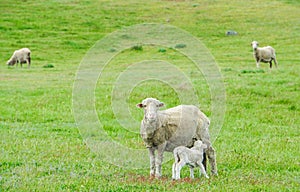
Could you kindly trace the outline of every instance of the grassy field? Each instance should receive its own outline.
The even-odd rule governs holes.
[[[296,0],[260,1],[241,1],[237,0],[203,1],[144,1],[38,0],[0,0],[0,169],[0,191],[200,191],[300,191],[300,134],[299,130],[300,104],[300,3]],[[176,182],[171,180],[172,160],[163,164],[163,179],[150,179],[148,165],[142,169],[134,169],[122,167],[106,162],[94,152],[79,130],[74,117],[73,88],[79,66],[86,54],[97,41],[115,31],[141,23],[156,23],[172,25],[186,31],[204,43],[214,58],[222,75],[226,91],[226,108],[224,122],[219,133],[212,133],[215,139],[213,144],[217,151],[219,177],[188,179],[189,170],[184,168],[182,175],[185,179]],[[107,64],[96,83],[94,104],[96,112],[106,134],[116,142],[129,148],[145,149],[138,133],[138,123],[144,114],[134,106],[143,99],[149,96],[158,98],[170,107],[180,104],[177,92],[165,83],[155,80],[143,81],[136,85],[126,100],[130,113],[136,124],[131,131],[124,129],[113,112],[112,93],[114,89],[114,83],[126,69],[137,62],[147,60],[156,60],[167,61],[185,73],[193,86],[202,110],[211,118],[212,114],[210,89],[205,77],[193,64],[190,60],[174,49],[156,46],[145,46],[142,41],[140,46],[122,51]],[[261,64],[261,69],[256,69],[250,42],[257,39],[261,46],[272,45],[276,50],[279,67],[270,70],[267,64]],[[14,50],[22,47],[29,47],[32,52],[32,65],[31,69],[10,67],[5,64]],[[226,30],[234,30],[239,33],[235,36],[225,36]],[[113,155],[115,151],[107,151]],[[50,64],[55,67],[47,68]]]

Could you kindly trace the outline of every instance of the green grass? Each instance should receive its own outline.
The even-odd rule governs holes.
[[[15,1],[1,0],[0,13],[0,184],[0,191],[200,191],[299,191],[300,175],[299,129],[300,103],[300,68],[299,1],[280,0],[276,1],[208,1],[130,1],[53,0],[47,1],[39,0]],[[149,169],[127,169],[110,164],[102,160],[91,150],[79,132],[77,123],[74,119],[72,100],[73,86],[78,67],[88,50],[99,40],[114,31],[140,23],[160,23],[174,25],[190,33],[205,44],[217,62],[224,80],[226,91],[226,112],[223,126],[214,143],[217,153],[219,176],[207,180],[203,178],[193,180],[187,179],[176,182],[171,180],[171,161],[163,165],[163,178],[159,180],[148,178]],[[198,96],[201,109],[211,117],[211,100],[208,86],[203,75],[191,63],[188,59],[169,47],[141,45],[122,51],[106,66],[95,87],[95,106],[98,117],[108,135],[124,146],[135,148],[145,148],[138,133],[139,126],[133,127],[136,132],[128,131],[118,122],[111,108],[113,84],[121,73],[131,65],[144,60],[161,60],[170,62],[187,74]],[[142,118],[142,112],[134,106],[147,96],[157,97],[166,104],[167,108],[180,104],[177,93],[166,84],[153,80],[139,83],[131,92],[127,101],[132,118],[137,122]],[[272,45],[276,50],[279,67],[270,70],[267,64],[261,64],[261,69],[256,69],[250,44],[254,40],[259,41],[261,46]],[[29,47],[32,52],[32,64],[30,69],[9,67],[5,64],[14,50],[22,47]],[[238,32],[238,36],[225,36],[226,30],[234,30]],[[186,178],[189,174],[187,168],[182,171],[182,176]],[[109,51],[117,52],[113,46]],[[178,44],[180,50],[184,44]],[[44,68],[51,65],[55,68]]]

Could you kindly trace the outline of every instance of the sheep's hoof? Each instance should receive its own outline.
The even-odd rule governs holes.
[[[212,173],[212,175],[210,176],[217,177],[218,175],[218,173]]]
[[[155,178],[155,174],[150,174],[150,178]]]

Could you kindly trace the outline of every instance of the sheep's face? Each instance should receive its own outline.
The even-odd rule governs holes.
[[[152,98],[148,98],[144,100],[143,99],[142,103],[137,104],[137,107],[145,109],[144,110],[144,118],[149,122],[153,122],[157,120],[157,113],[160,107],[164,106],[164,103],[163,103],[156,99]]]
[[[259,45],[257,41],[253,41],[251,44],[252,47],[255,51],[257,49],[258,45]]]

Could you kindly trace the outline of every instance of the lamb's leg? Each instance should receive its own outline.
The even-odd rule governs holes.
[[[185,162],[181,160],[176,164],[176,179],[180,179],[180,172],[182,168],[185,164]]]
[[[272,68],[272,60],[268,63],[270,64],[270,68]]]
[[[211,146],[209,146],[206,152],[207,152],[207,154],[211,167],[211,173],[214,175],[218,175],[217,172],[216,156],[216,154],[214,148]]]
[[[155,148],[151,147],[147,149],[149,150],[150,163],[150,176],[155,176]]]
[[[206,171],[205,170],[203,164],[200,162],[198,162],[200,169],[200,175],[201,177],[201,173],[207,178],[209,178]]]
[[[191,165],[190,168],[190,178],[192,178],[193,180],[194,176],[194,169]]]
[[[156,167],[155,177],[156,176],[158,178],[162,176],[161,170],[161,166],[163,161],[163,154],[165,150],[166,143],[159,145],[158,148],[157,156],[155,161]]]
[[[176,162],[174,162],[172,166],[172,179],[176,179]]]

